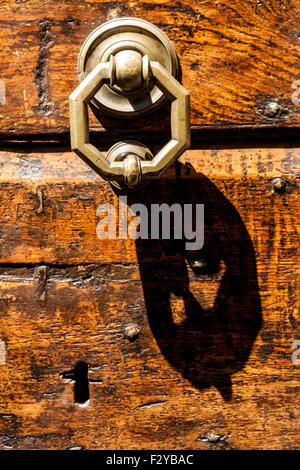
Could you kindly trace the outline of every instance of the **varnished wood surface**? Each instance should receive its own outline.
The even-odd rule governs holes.
[[[179,243],[141,240],[101,241],[96,236],[96,208],[102,201],[118,203],[114,192],[74,154],[61,151],[2,152],[0,178],[1,238],[0,293],[1,318],[0,329],[0,437],[1,449],[64,449],[76,447],[93,449],[299,449],[297,429],[299,421],[299,364],[292,362],[294,343],[299,337],[297,290],[298,203],[297,174],[299,149],[286,146],[265,146],[237,149],[228,146],[222,149],[194,150],[185,153],[176,169],[170,170],[164,179],[145,188],[141,194],[129,196],[129,202],[205,203],[205,246],[200,252],[187,253]],[[74,385],[63,380],[81,360],[89,370],[90,404],[82,409],[75,401]],[[280,191],[273,186],[276,176],[285,182]]]
[[[299,309],[298,294],[299,196],[298,187],[300,150],[294,141],[264,141],[262,129],[280,133],[293,132],[299,125],[299,1],[293,0],[200,2],[196,1],[169,2],[162,0],[135,2],[10,0],[0,3],[0,134],[4,141],[0,155],[0,449],[299,449]],[[97,206],[106,201],[118,206],[118,194],[67,148],[69,128],[67,97],[77,85],[76,63],[80,47],[89,33],[104,21],[124,16],[143,18],[159,26],[173,42],[180,60],[182,82],[191,95],[191,124],[194,131],[192,147],[160,181],[153,181],[140,192],[128,194],[128,203],[202,203],[205,207],[205,244],[201,251],[186,252],[183,242],[163,240],[100,240],[97,236]],[[169,109],[165,108],[130,124],[99,115],[99,123],[91,111],[92,137],[104,151],[120,137],[133,137],[156,149],[167,137]],[[231,142],[218,142],[219,133],[231,133]],[[242,127],[251,141],[236,140]],[[275,113],[268,105],[278,103]]]
[[[97,237],[96,228],[100,218],[96,216],[97,206],[110,201],[118,212],[118,197],[107,183],[71,152],[35,153],[2,152],[0,181],[1,241],[0,250],[2,263],[46,263],[137,262],[135,242],[131,240],[101,240]],[[229,199],[241,216],[248,221],[250,230],[262,240],[259,250],[263,249],[264,236],[268,236],[268,227],[279,223],[280,233],[284,233],[287,222],[289,227],[294,227],[297,217],[295,212],[298,196],[296,185],[300,151],[296,148],[265,148],[246,149],[192,150],[185,153],[177,170],[173,168],[164,180],[153,181],[142,191],[128,196],[128,204],[142,201],[146,204],[165,201],[182,203],[203,203],[209,212],[218,217],[223,210],[223,199],[218,199],[219,192]],[[287,191],[283,194],[273,192],[272,179],[282,176],[287,183]],[[146,250],[142,257],[151,260],[156,255]]]
[[[246,126],[265,127],[276,126],[280,128],[299,126],[299,97],[297,81],[300,77],[299,2],[295,0],[274,0],[258,2],[243,0],[216,2],[207,1],[201,2],[191,0],[173,3],[168,1],[116,2],[74,0],[38,2],[34,0],[20,1],[9,0],[0,4],[0,134],[12,137],[19,134],[64,133],[69,130],[68,97],[78,84],[76,68],[77,59],[81,45],[90,32],[105,21],[124,16],[132,16],[153,22],[165,32],[173,42],[180,60],[182,82],[191,95],[191,125],[196,128],[233,128]],[[130,124],[130,128],[139,128],[153,130],[166,127],[168,111],[164,110]],[[99,123],[95,118],[91,118],[91,128],[95,130],[102,127],[128,130],[128,125],[102,116]],[[274,113],[268,105],[273,102],[279,103]]]

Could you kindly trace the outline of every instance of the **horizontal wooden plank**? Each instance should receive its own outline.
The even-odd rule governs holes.
[[[159,0],[138,2],[116,2],[76,0],[38,2],[34,0],[16,2],[9,0],[0,4],[0,124],[0,133],[11,136],[17,134],[68,133],[69,125],[67,99],[77,85],[76,62],[81,45],[90,32],[105,21],[124,16],[132,16],[145,19],[159,26],[173,42],[179,57],[182,74],[182,83],[191,95],[191,125],[196,128],[220,128],[248,126],[275,126],[280,127],[299,126],[299,58],[300,52],[299,29],[299,3],[295,0],[273,0],[268,3],[236,0],[219,2],[191,0],[173,3]],[[130,124],[130,128],[139,128],[153,130],[166,128],[168,110],[156,112],[149,117]],[[95,118],[91,118],[91,128],[95,130],[105,128],[123,128],[125,123],[100,116],[100,125]]]
[[[163,260],[173,245],[167,241],[132,240],[128,235],[126,239],[100,239],[97,234],[97,226],[101,219],[96,213],[100,204],[112,203],[118,215],[119,200],[109,184],[103,180],[74,154],[61,152],[45,153],[24,153],[2,152],[0,158],[1,171],[0,178],[0,262],[5,263],[86,263],[137,262],[140,257],[144,260]],[[212,239],[207,238],[207,244],[213,243],[214,237],[232,238],[236,245],[245,232],[244,225],[255,243],[258,255],[268,263],[269,252],[278,248],[282,253],[294,249],[297,223],[297,167],[299,159],[299,149],[291,148],[196,150],[186,152],[177,166],[169,171],[164,179],[150,182],[143,190],[128,194],[128,205],[142,202],[150,209],[150,204],[166,202],[170,204],[205,204],[205,236],[213,235]],[[282,178],[283,189],[276,189],[272,183],[275,177]],[[174,246],[174,256],[183,248]],[[285,243],[281,246],[280,237],[284,237]],[[266,253],[266,240],[268,240],[268,250]]]
[[[259,278],[260,296],[253,265],[249,264],[240,277],[241,281],[209,275],[199,276],[190,269],[144,269],[135,265],[81,266],[70,268],[41,266],[34,268],[2,268],[0,274],[1,323],[0,328],[0,449],[65,449],[77,447],[88,449],[298,449],[297,432],[299,417],[299,365],[291,360],[298,355],[294,342],[299,334],[299,321],[297,317],[293,263],[277,257],[277,250],[269,258],[269,271]],[[80,361],[82,369],[88,368],[90,402],[80,408],[73,384],[65,379]],[[81,394],[86,390],[86,383],[80,382]],[[127,333],[133,330],[135,335],[130,341]]]

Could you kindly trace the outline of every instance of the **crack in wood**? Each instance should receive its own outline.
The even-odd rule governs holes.
[[[51,115],[55,109],[55,103],[51,100],[50,93],[50,87],[48,73],[48,69],[49,53],[54,44],[54,37],[51,28],[53,21],[46,18],[39,22],[41,39],[41,44],[39,53],[38,64],[34,71],[35,77],[33,81],[38,91],[39,101],[38,105],[33,107],[34,112],[45,117]]]
[[[152,407],[161,406],[165,404],[167,402],[165,401],[160,401],[158,402],[152,402],[146,403],[142,405],[138,406],[135,408],[136,410],[152,408]]]

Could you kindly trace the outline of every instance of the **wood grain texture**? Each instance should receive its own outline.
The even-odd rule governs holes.
[[[147,187],[142,194],[129,196],[129,202],[200,202],[205,204],[205,245],[200,252],[187,253],[179,242],[142,240],[102,241],[96,238],[96,206],[103,201],[116,203],[117,198],[110,188],[75,155],[67,152],[2,152],[0,178],[1,238],[0,291],[1,320],[0,327],[1,354],[0,361],[0,449],[66,449],[74,447],[99,449],[299,449],[297,429],[299,418],[299,364],[292,362],[294,343],[299,337],[299,319],[297,293],[297,264],[298,224],[297,167],[299,148],[262,146],[258,148],[192,150],[184,154],[179,165],[168,173],[164,179]],[[89,368],[90,405],[82,408],[75,402],[74,385],[62,379],[82,360]],[[274,186],[274,178],[280,176],[285,183],[279,192]],[[129,341],[128,328],[138,333]],[[210,434],[220,436],[213,443]]]
[[[299,4],[298,0],[273,0],[256,3],[249,0],[226,0],[222,2],[196,1],[169,2],[160,0],[137,2],[121,1],[115,2],[75,0],[38,2],[34,0],[19,1],[9,0],[0,4],[0,91],[0,131],[2,135],[13,136],[17,134],[64,133],[69,129],[67,98],[77,85],[76,63],[80,48],[87,35],[100,24],[111,19],[126,16],[132,16],[145,19],[159,26],[173,42],[179,57],[183,85],[191,93],[191,125],[196,128],[227,128],[248,126],[265,127],[276,126],[281,128],[299,126],[299,81],[300,77]],[[161,110],[150,117],[131,123],[130,127],[154,130],[167,127],[168,110]],[[91,125],[92,130],[107,128],[124,129],[124,123],[100,116],[100,123],[92,116]],[[267,106],[272,102],[278,102],[278,109],[274,112]]]
[[[7,270],[1,276],[2,317],[0,334],[6,345],[6,364],[0,366],[1,422],[0,449],[65,449],[76,447],[93,449],[298,449],[297,433],[299,418],[299,365],[292,364],[293,342],[297,335],[295,305],[291,294],[292,265],[280,279],[270,275],[268,281],[261,279],[263,324],[243,368],[239,364],[241,349],[234,350],[236,356],[230,356],[232,368],[228,369],[228,345],[246,339],[243,333],[224,328],[222,332],[207,320],[213,314],[203,299],[208,292],[217,287],[210,281],[190,278],[189,290],[204,309],[200,325],[188,338],[184,326],[176,326],[178,344],[169,356],[162,354],[161,341],[171,340],[172,329],[156,338],[151,330],[137,267],[111,266],[109,270],[101,268],[88,269],[81,267],[71,272],[66,269],[51,269],[48,275],[45,301],[40,300],[36,270],[28,270],[18,273]],[[83,409],[74,403],[73,385],[64,383],[61,374],[72,369],[79,360],[89,365],[90,405]],[[134,323],[142,332],[133,343],[125,339],[126,328]],[[185,375],[191,370],[199,381],[196,387],[180,371],[182,349],[185,353]],[[182,311],[182,300],[174,295],[170,303],[172,313]],[[209,434],[219,435],[222,439],[214,443],[208,441]],[[225,313],[227,321],[233,317],[228,309]],[[158,293],[151,301],[160,300]],[[239,327],[242,322],[236,313]]]
[[[96,216],[97,207],[102,203],[111,202],[118,212],[118,197],[107,183],[75,155],[67,152],[39,153],[27,153],[1,152],[0,194],[1,220],[0,256],[1,263],[81,263],[134,262],[138,261],[135,240],[101,240],[97,237],[96,228],[100,218]],[[231,212],[226,203],[226,199],[230,200],[244,221],[248,223],[248,228],[261,244],[258,248],[258,253],[264,249],[264,237],[269,237],[269,233],[277,227],[280,233],[284,233],[286,224],[292,231],[297,219],[297,174],[299,166],[299,149],[295,148],[267,148],[196,150],[185,152],[177,168],[170,169],[164,180],[153,181],[142,191],[128,196],[128,204],[142,201],[146,204],[166,202],[191,203],[204,203],[207,212],[217,219],[225,210],[231,218]],[[274,192],[272,179],[282,176],[287,182],[287,191],[282,194]],[[145,250],[143,258],[152,260],[156,252],[153,246],[154,253]],[[158,249],[157,256],[163,257]],[[294,242],[294,237],[291,242],[291,248]],[[277,238],[271,240],[277,243]]]

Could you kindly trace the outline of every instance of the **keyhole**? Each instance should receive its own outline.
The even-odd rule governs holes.
[[[88,364],[83,361],[78,361],[73,370],[64,372],[60,375],[65,382],[74,384],[74,401],[78,406],[83,407],[89,406],[90,402],[89,384],[88,373]]]

